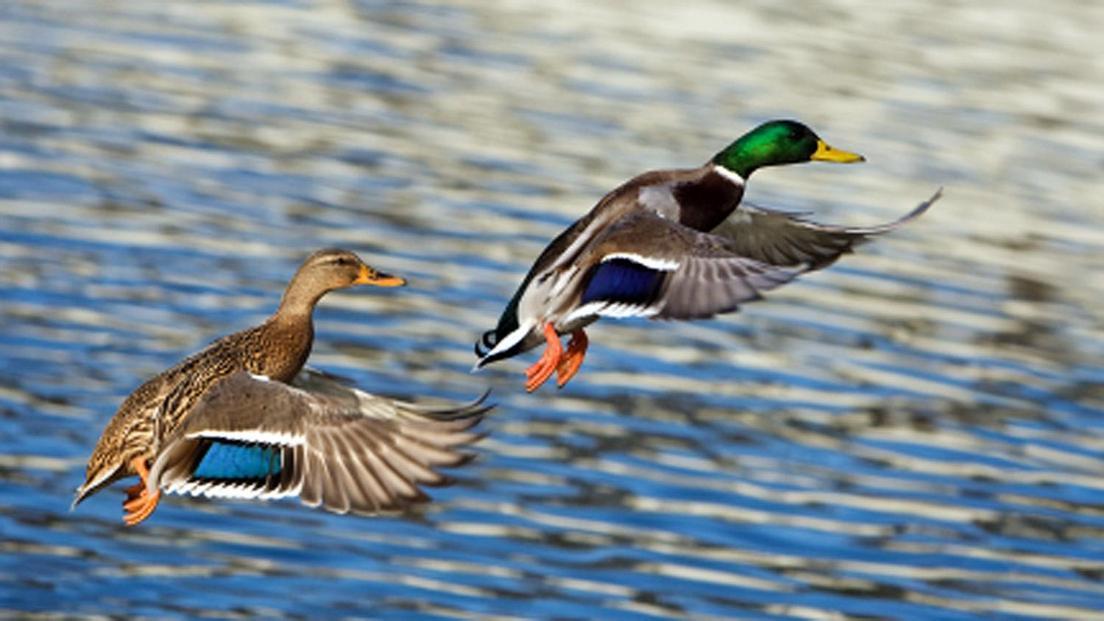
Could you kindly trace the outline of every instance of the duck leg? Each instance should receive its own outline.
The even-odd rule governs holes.
[[[560,389],[567,384],[576,374],[582,365],[588,346],[588,337],[583,329],[579,329],[572,332],[572,339],[557,366],[557,385]]]
[[[539,360],[527,369],[526,374],[527,378],[526,385],[527,392],[533,392],[549,379],[556,370],[563,354],[563,348],[559,337],[552,323],[545,323],[544,332],[547,343],[547,347]]]
[[[126,501],[130,501],[135,499],[139,497],[141,493],[145,488],[144,482],[140,482],[128,487],[124,490],[127,495]]]
[[[157,506],[161,494],[160,490],[156,490],[151,494],[147,488],[149,474],[144,457],[136,457],[130,463],[140,478],[140,484],[127,488],[128,499],[122,504],[126,512],[123,519],[128,526],[134,526],[149,517]]]

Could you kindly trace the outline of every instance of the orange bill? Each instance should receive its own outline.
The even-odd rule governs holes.
[[[380,272],[366,265],[361,265],[359,275],[353,284],[365,284],[386,287],[394,287],[406,285],[406,280],[403,278]]]

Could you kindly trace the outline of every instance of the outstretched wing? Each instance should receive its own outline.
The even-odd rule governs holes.
[[[810,271],[827,267],[841,256],[872,237],[891,231],[922,215],[942,195],[941,187],[933,196],[896,221],[874,227],[844,227],[818,224],[804,219],[799,215],[775,211],[743,204],[723,223],[710,233],[727,239],[729,247],[738,254],[770,265],[785,266],[807,265]]]
[[[375,396],[356,389],[331,376],[304,369],[290,386],[238,371],[211,388],[165,444],[151,470],[150,480],[169,492],[222,497],[267,498],[299,496],[304,503],[337,512],[371,513],[400,509],[429,499],[420,487],[445,485],[450,480],[435,469],[462,465],[473,456],[461,449],[482,437],[471,430],[490,407],[483,404],[486,394],[470,403],[451,407],[431,407]]]
[[[774,266],[741,255],[733,250],[724,238],[694,230],[653,213],[637,213],[610,228],[603,239],[596,244],[577,308],[568,315],[564,323],[591,316],[640,316],[674,319],[702,318],[735,310],[740,304],[761,298],[761,293],[786,283],[805,270],[804,266]]]

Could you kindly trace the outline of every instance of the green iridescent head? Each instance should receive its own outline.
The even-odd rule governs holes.
[[[820,139],[815,133],[802,123],[790,120],[774,120],[762,124],[745,134],[716,155],[711,162],[746,178],[759,167],[817,161],[848,163],[865,161],[861,155],[833,148]]]

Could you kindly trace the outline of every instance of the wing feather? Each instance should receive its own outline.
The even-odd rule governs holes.
[[[491,407],[484,404],[486,393],[470,403],[448,406],[430,406],[388,399],[359,391],[341,379],[305,369],[290,385],[258,379],[244,372],[231,375],[213,387],[166,441],[151,469],[151,478],[165,491],[198,495],[261,498],[298,496],[305,505],[319,506],[338,513],[373,513],[384,510],[397,510],[429,499],[419,486],[438,486],[451,481],[435,468],[459,466],[472,458],[464,449],[483,436],[472,430]],[[240,446],[244,452],[278,450],[280,471],[261,469],[267,476],[252,478],[221,478],[210,462],[204,469],[205,477],[196,476],[196,468],[214,444]],[[241,468],[229,470],[240,476]]]
[[[784,284],[806,270],[806,266],[774,266],[737,254],[724,238],[695,230],[651,213],[637,213],[612,226],[595,249],[588,275],[592,280],[596,274],[608,274],[610,261],[633,262],[635,267],[624,272],[633,276],[619,279],[605,275],[595,288],[590,288],[594,280],[585,283],[580,297],[581,305],[567,316],[566,323],[589,316],[643,316],[672,319],[702,318],[736,310],[740,304],[759,299],[762,292]],[[618,296],[617,288],[623,282],[628,282],[629,296]],[[641,282],[652,288],[646,291]],[[651,277],[639,275],[649,271]]]
[[[904,216],[892,222],[868,227],[848,227],[819,224],[806,219],[803,214],[789,213],[743,204],[723,223],[711,233],[726,240],[734,253],[771,265],[780,266],[807,265],[810,270],[825,268],[852,249],[876,236],[892,231],[922,215],[942,196],[941,188],[927,200],[922,202]]]

